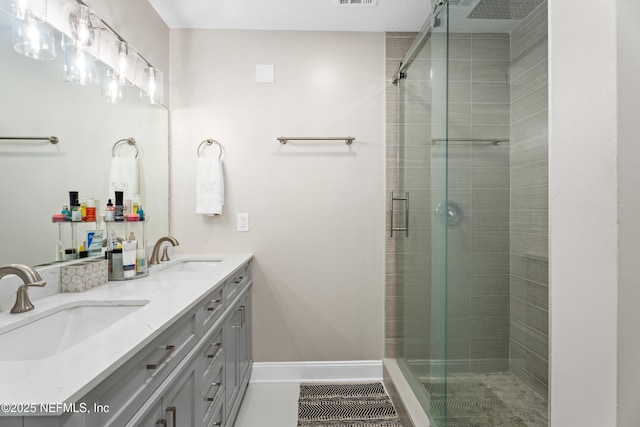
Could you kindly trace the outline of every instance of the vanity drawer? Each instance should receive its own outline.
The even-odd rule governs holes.
[[[220,399],[220,401],[211,413],[213,414],[209,420],[209,422],[204,424],[208,427],[215,427],[223,425],[224,413],[224,399]]]
[[[200,361],[202,368],[202,377],[205,382],[210,381],[212,376],[215,372],[220,364],[224,363],[225,355],[224,343],[223,339],[224,337],[222,328],[214,333],[212,338],[207,340],[207,343],[200,353]]]
[[[200,314],[202,329],[202,333],[205,333],[211,327],[224,311],[224,306],[225,308],[223,293],[224,295],[224,286],[219,286],[218,288],[206,296],[200,306]]]
[[[89,394],[102,404],[107,405],[110,409],[109,413],[94,414],[98,420],[101,426],[122,426],[140,407],[144,402],[168,376],[193,347],[197,341],[197,315],[193,311],[190,315],[178,321],[133,357]]]
[[[212,417],[214,417],[218,410],[222,405],[225,399],[224,382],[224,372],[222,363],[216,365],[216,369],[213,373],[210,378],[203,382],[203,387],[200,394],[201,395],[203,412],[203,425],[208,425]]]
[[[248,262],[235,272],[232,277],[225,282],[225,303],[226,305],[239,295],[239,293],[243,288],[250,280],[251,273],[250,262]]]

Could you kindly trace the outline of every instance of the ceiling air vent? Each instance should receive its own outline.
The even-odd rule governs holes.
[[[344,7],[375,7],[377,4],[377,0],[335,0],[337,6]]]

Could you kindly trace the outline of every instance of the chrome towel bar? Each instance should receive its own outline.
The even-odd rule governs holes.
[[[6,137],[0,136],[0,140],[34,140],[32,141],[40,140],[44,140],[48,141],[52,144],[56,145],[59,141],[58,137],[53,136],[49,137],[20,137],[8,136]]]
[[[345,137],[278,137],[277,139],[281,144],[285,144],[289,141],[295,141],[293,140],[302,141],[344,141],[347,145],[351,145],[356,138],[354,137],[349,136]]]

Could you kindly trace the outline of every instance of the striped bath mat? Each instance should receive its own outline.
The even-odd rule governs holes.
[[[350,384],[301,384],[300,391],[298,413],[298,427],[402,427],[390,399],[381,383],[354,383]]]

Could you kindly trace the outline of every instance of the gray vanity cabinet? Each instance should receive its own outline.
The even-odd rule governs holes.
[[[220,303],[216,302],[213,311],[211,307],[212,302],[220,299],[219,291],[215,291],[206,297],[201,308],[205,321],[211,326],[204,330],[201,338],[193,350],[172,373],[148,400],[125,425],[133,427],[156,427],[160,426],[173,427],[208,427],[219,426],[232,427],[237,416],[242,398],[247,388],[251,372],[252,361],[251,350],[251,286],[250,273],[245,271],[240,284],[236,278],[230,279],[225,285],[225,293],[228,286],[235,292],[235,299],[226,299],[227,305],[214,323],[209,313],[218,312]]]
[[[0,425],[38,427],[211,427],[216,426],[233,427],[244,394],[248,385],[252,367],[251,344],[251,260],[236,269],[229,279],[212,286],[212,290],[197,302],[193,308],[174,322],[161,334],[145,346],[80,400],[90,406],[101,405],[110,409],[101,413],[66,414],[59,416],[21,417],[0,418]]]

